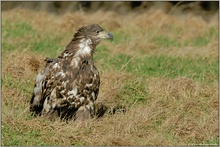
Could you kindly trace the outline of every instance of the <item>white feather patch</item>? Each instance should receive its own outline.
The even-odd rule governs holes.
[[[92,84],[86,84],[86,87],[92,87],[94,85]]]
[[[58,63],[57,63],[53,65],[53,68],[58,68],[59,67]]]
[[[77,88],[74,88],[66,94],[76,96],[77,92]]]
[[[51,107],[50,106],[47,101],[48,101],[47,98],[46,98],[43,105],[43,111],[44,113],[48,113]]]
[[[37,75],[36,79],[36,83],[38,83],[42,81],[45,77],[45,76],[40,73],[40,74]]]
[[[95,94],[96,93],[92,92],[92,97],[94,101],[95,99]]]
[[[63,78],[65,76],[65,72],[64,74],[62,71],[55,74],[56,78],[57,77],[61,75]]]
[[[76,67],[78,66],[78,61],[79,63],[80,59],[79,57],[74,57],[76,58],[71,61],[71,66]]]
[[[86,99],[84,97],[80,97],[79,99],[81,103]]]
[[[80,48],[77,52],[77,54],[82,55],[91,54],[91,49],[89,45],[93,44],[92,43],[91,39],[87,39],[87,40],[84,39],[80,41],[79,48]]]

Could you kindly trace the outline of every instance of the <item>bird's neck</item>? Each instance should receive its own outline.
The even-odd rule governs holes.
[[[80,40],[78,44],[78,50],[76,52],[75,56],[83,56],[81,57],[88,56],[86,57],[90,56],[93,56],[94,49],[95,47],[91,39],[84,39],[84,38]]]
[[[71,60],[71,63],[75,65],[75,64],[78,65],[78,63],[86,61],[91,62],[89,63],[93,62],[93,54],[95,47],[95,46],[90,39],[80,38],[82,39],[73,39],[67,46],[65,51],[61,54],[60,58],[67,59],[67,58]]]
[[[93,54],[96,46],[92,41],[91,39],[83,38],[74,38],[67,46],[65,51],[63,52],[61,56],[64,57],[69,56],[73,56],[71,57],[76,56],[74,57],[79,56],[85,57],[84,56],[88,57],[89,56],[93,57]]]

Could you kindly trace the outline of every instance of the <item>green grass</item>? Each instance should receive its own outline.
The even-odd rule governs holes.
[[[114,33],[114,39],[113,43],[116,44],[122,43],[122,42],[126,43],[130,41],[131,40],[130,36],[127,32],[121,31],[117,31],[119,32],[112,32],[113,35]]]
[[[40,39],[37,41],[35,41],[31,42],[31,46],[30,44],[31,51],[36,52],[34,53],[39,53],[49,55],[51,57],[56,57],[58,53],[56,52],[59,51],[61,47],[60,44],[61,38],[47,34],[48,35],[40,36]]]
[[[2,53],[4,54],[14,50],[23,50],[27,48],[30,44],[30,42],[31,38],[35,38],[34,35],[35,37],[37,33],[33,28],[33,27],[26,22],[20,21],[22,22],[17,22],[12,23],[8,21],[6,21],[2,26]],[[27,41],[28,40],[30,41]]]
[[[172,57],[161,55],[149,55],[145,56],[145,55],[133,58],[130,55],[122,54],[112,56],[108,56],[107,55],[102,64],[107,63],[109,68],[109,65],[113,68],[117,70],[124,70],[137,76],[152,77],[167,77],[171,78],[180,77],[186,77],[191,78],[197,81],[210,83],[214,82],[218,80],[218,59],[213,60],[212,58],[204,58],[200,57],[192,59],[193,58]]]
[[[26,22],[16,22],[12,23],[8,21],[6,21],[5,24],[5,26],[3,26],[3,35],[4,33],[6,34],[2,37],[17,38],[23,37],[29,35],[33,35],[35,32],[36,34],[36,32],[31,25],[30,25]]]
[[[212,27],[201,36],[197,38],[195,38],[191,40],[185,40],[184,45],[190,46],[188,45],[190,45],[198,47],[200,47],[208,45],[213,39],[217,39],[218,37],[218,29],[213,27]]]
[[[118,94],[116,98],[118,101],[118,103],[126,103],[131,106],[137,106],[137,107],[144,104],[148,103],[148,100],[149,96],[147,92],[147,87],[148,85],[144,82],[133,80],[127,80],[124,84],[124,86],[120,89],[120,93]],[[122,98],[123,96],[123,100]]]
[[[154,41],[156,45],[157,44],[158,47],[164,47],[165,48],[173,46],[176,47],[181,47],[181,45],[178,41],[177,39],[173,39],[166,36],[160,35],[162,36],[156,36],[152,39],[153,43]]]
[[[182,29],[178,28],[174,27],[176,26],[171,25],[169,31],[166,36],[162,35],[157,35],[153,37],[151,41],[158,45],[156,46],[160,48],[163,47],[163,48],[174,47],[184,47],[188,46],[201,47],[208,45],[213,39],[217,39],[218,37],[218,28],[212,27],[208,30],[201,36],[196,38],[191,39],[179,40],[178,37],[179,36],[183,35],[183,33]],[[169,37],[169,36],[171,34],[175,37]]]
[[[206,140],[204,144],[216,145],[216,147],[219,143],[219,138],[213,137],[215,138],[209,139],[211,140]]]
[[[33,87],[29,87],[29,85],[33,84],[33,81],[29,80],[26,81],[21,79],[14,78],[9,74],[5,75],[4,74],[1,80],[2,84],[6,86],[4,87],[11,88],[18,88],[24,92],[27,93],[29,93],[32,88]]]
[[[33,145],[40,146],[50,145],[40,139],[41,135],[44,135],[40,133],[40,129],[39,131],[37,131],[34,129],[28,128],[24,128],[21,126],[17,126],[16,130],[14,127],[10,126],[6,123],[3,123],[2,126],[2,132],[3,142],[4,146],[20,146],[22,143],[22,145],[31,146]],[[11,136],[8,136],[9,135]]]
[[[3,37],[2,42],[2,48],[3,54],[8,54],[6,53],[16,50],[24,51],[22,50],[28,50],[38,54],[46,54],[51,56],[49,57],[57,57],[55,56],[59,53],[56,52],[62,48],[60,45],[61,38],[50,34],[40,34],[30,25],[26,22],[19,22],[11,23],[6,21],[5,25],[3,25],[2,30]]]

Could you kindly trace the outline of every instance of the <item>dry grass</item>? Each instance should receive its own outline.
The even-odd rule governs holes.
[[[103,42],[101,46],[107,46],[111,49],[106,51],[112,57],[122,53],[137,58],[147,55],[164,55],[168,57],[177,57],[195,59],[200,57],[207,58],[210,63],[218,58],[218,41],[215,33],[210,35],[209,32],[218,27],[218,20],[214,18],[208,23],[197,17],[191,15],[179,16],[169,15],[160,11],[150,12],[140,14],[118,15],[113,12],[99,12],[87,14],[80,12],[72,14],[65,14],[61,16],[56,16],[42,12],[36,12],[24,10],[13,10],[2,13],[3,37],[4,51],[2,59],[2,145],[18,145],[22,146],[41,145],[115,145],[119,146],[134,145],[182,145],[205,144],[218,144],[219,131],[218,130],[218,111],[219,107],[218,94],[218,84],[217,80],[213,83],[207,84],[207,81],[199,81],[184,77],[155,77],[138,76],[126,71],[123,67],[129,66],[128,61],[119,69],[113,69],[110,62],[105,62],[107,69],[102,66],[103,63],[102,56],[97,56],[96,62],[101,74],[101,87],[99,96],[97,102],[103,103],[109,108],[113,108],[119,105],[125,106],[127,110],[125,114],[119,112],[112,115],[107,113],[101,118],[89,120],[85,122],[71,122],[67,123],[58,121],[50,121],[40,117],[32,117],[29,112],[29,103],[34,83],[34,79],[37,73],[42,68],[44,59],[47,55],[41,52],[35,53],[31,50],[31,44],[25,47],[23,45],[28,39],[21,37],[7,37],[8,32],[3,30],[7,29],[8,22],[26,22],[32,26],[33,30],[44,36],[49,34],[56,37],[61,37],[60,43],[60,47],[54,49],[57,55],[62,50],[71,38],[74,30],[83,25],[92,23],[96,23],[113,32],[115,39],[114,43]],[[208,42],[204,44],[190,44],[192,40],[203,38],[207,34],[208,38]],[[172,42],[164,46],[165,40],[161,40],[156,37],[164,36],[179,43],[183,43],[179,46]],[[17,44],[16,49],[9,51],[7,44]],[[41,36],[31,39],[30,37],[30,42],[40,41]],[[105,51],[96,52],[97,54],[105,53]],[[189,44],[184,44],[185,41],[189,41]],[[132,57],[129,62],[132,62]]]

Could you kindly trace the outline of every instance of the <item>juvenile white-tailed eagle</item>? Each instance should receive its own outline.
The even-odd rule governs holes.
[[[30,104],[30,111],[38,115],[45,115],[50,118],[59,117],[62,119],[75,119],[92,118],[94,115],[94,103],[97,98],[99,92],[100,80],[99,73],[94,64],[93,58],[93,54],[97,45],[104,39],[108,39],[113,40],[113,36],[108,32],[103,30],[100,26],[96,24],[91,25],[85,26],[78,29],[73,38],[61,55],[56,58],[48,58],[44,61],[46,61],[45,68],[37,75],[34,88],[33,93]]]

